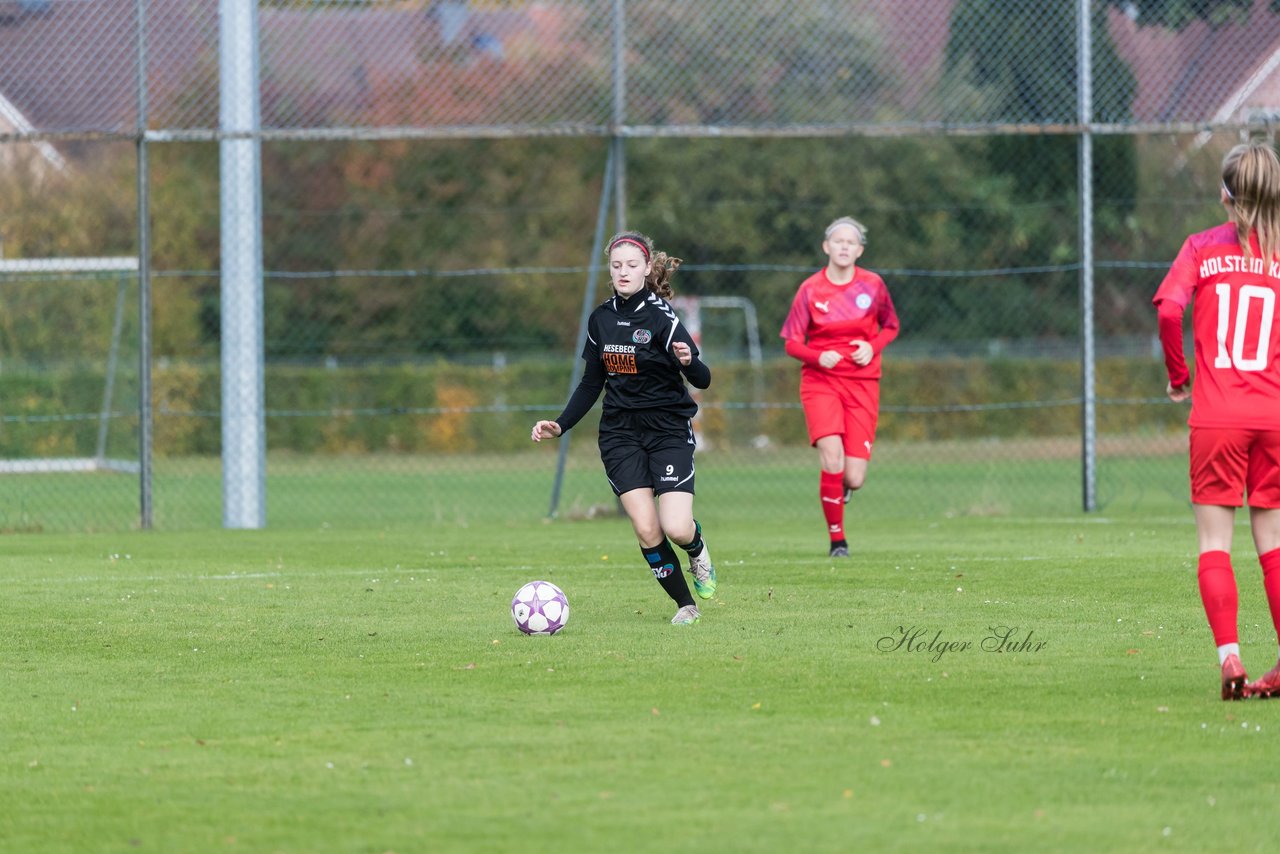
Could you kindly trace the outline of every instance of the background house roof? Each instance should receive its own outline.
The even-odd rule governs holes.
[[[1280,74],[1276,73],[1280,54],[1280,16],[1269,11],[1269,0],[1256,0],[1247,19],[1212,27],[1199,19],[1177,33],[1160,27],[1139,27],[1128,17],[1113,10],[1108,21],[1119,53],[1134,71],[1138,86],[1132,109],[1136,122],[1218,122],[1248,119],[1252,110],[1280,107]]]
[[[591,5],[541,2],[473,7],[459,0],[347,8],[261,8],[262,122],[265,128],[308,128],[334,126],[420,126],[564,121],[603,125],[610,120],[599,93],[609,91],[609,42],[601,36]],[[134,0],[32,0],[16,13],[0,18],[0,95],[11,107],[0,121],[9,131],[134,133],[139,119]],[[1213,28],[1198,20],[1179,32],[1140,26],[1121,12],[1111,9],[1107,20],[1118,51],[1137,79],[1132,118],[1139,122],[1201,122],[1241,120],[1280,106],[1280,16],[1269,12],[1268,0],[1256,0],[1249,20]],[[169,129],[216,128],[218,0],[150,0],[146,7],[148,127]],[[858,8],[878,18],[868,24],[884,48],[882,65],[894,80],[892,90],[882,93],[889,117],[911,116],[929,122],[942,112],[936,100],[955,0],[895,0]]]
[[[502,85],[503,76],[521,72],[518,65],[495,67],[532,40],[549,50],[581,44],[566,26],[584,21],[550,3],[530,3],[518,9],[468,10],[465,3],[443,2],[418,6],[259,10],[263,127],[311,127],[337,123],[401,125],[447,121],[450,104],[487,97],[475,84],[476,63],[492,63],[484,75]],[[51,0],[46,10],[0,18],[0,92],[36,131],[131,133],[137,128],[138,75],[134,0]],[[176,129],[217,127],[218,0],[149,0],[146,12],[148,127]],[[473,115],[461,114],[454,121],[473,121]]]
[[[37,131],[76,131],[131,132],[137,125],[137,71],[134,3],[129,0],[51,0],[45,9],[14,15],[0,24],[0,91]],[[195,0],[195,4],[170,0],[156,0],[148,5],[149,81],[152,103],[161,106],[187,76],[186,69],[216,33],[216,0]],[[203,8],[210,13],[202,19],[191,11]]]

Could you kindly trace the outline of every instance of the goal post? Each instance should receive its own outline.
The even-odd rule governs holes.
[[[115,378],[118,370],[127,294],[130,279],[138,277],[140,265],[137,256],[109,256],[105,257],[59,257],[16,259],[0,259],[0,287],[17,280],[64,275],[78,277],[93,277],[115,281],[116,287],[109,344],[105,360],[103,389],[96,413],[70,413],[64,416],[68,420],[97,420],[97,431],[94,452],[90,457],[42,457],[0,458],[0,474],[29,474],[108,471],[136,474],[142,469],[138,460],[113,458],[108,455],[108,441],[111,422],[114,417]],[[0,410],[0,419],[11,422],[31,419]]]
[[[758,409],[764,401],[763,359],[757,313],[753,302],[748,298],[740,296],[714,296],[676,295],[670,301],[701,351],[704,347],[702,339],[703,315],[709,310],[725,310],[736,313],[741,311],[748,360],[752,371],[752,399],[739,405],[752,412],[753,417],[758,418]],[[693,424],[696,439],[700,447],[706,450],[711,449],[701,432],[699,416],[695,416]],[[698,390],[690,388],[691,393],[701,408],[701,394]]]

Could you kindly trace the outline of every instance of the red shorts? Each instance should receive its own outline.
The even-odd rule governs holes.
[[[870,460],[878,418],[879,380],[831,380],[813,377],[806,372],[801,375],[800,398],[804,412],[811,446],[824,436],[841,435],[846,456]]]
[[[1191,498],[1194,504],[1241,507],[1247,490],[1248,506],[1265,509],[1280,508],[1280,430],[1191,427],[1190,432],[1190,464]]]

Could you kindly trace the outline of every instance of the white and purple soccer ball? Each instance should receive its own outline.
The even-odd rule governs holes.
[[[527,583],[518,590],[511,604],[511,613],[517,627],[523,633],[531,635],[552,635],[561,630],[569,619],[569,604],[563,591],[551,582],[539,580]]]

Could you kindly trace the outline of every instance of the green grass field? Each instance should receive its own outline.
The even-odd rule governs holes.
[[[503,526],[432,524],[411,528],[6,535],[1,540],[4,765],[0,766],[0,847],[14,851],[839,851],[936,848],[950,850],[1268,850],[1279,784],[1268,770],[1280,703],[1219,701],[1215,655],[1196,592],[1190,512],[891,518],[865,504],[851,559],[836,565],[821,554],[821,523],[795,512],[735,514],[710,501],[702,519],[722,583],[697,627],[669,626],[672,609],[643,564],[625,520],[510,522]],[[1245,527],[1236,543],[1244,663],[1255,676],[1274,664],[1277,645]],[[526,638],[513,628],[507,604],[519,584],[543,576],[563,586],[573,604],[569,627],[556,637]]]
[[[272,453],[267,462],[267,526],[282,529],[441,528],[537,523],[548,514],[556,464],[556,448],[543,446],[518,454],[298,456]],[[1082,507],[1078,440],[1053,440],[886,443],[880,446],[860,503],[865,519],[884,519],[989,516],[1003,517],[1072,514]],[[698,511],[720,521],[750,525],[762,519],[811,531],[816,512],[817,460],[811,448],[778,448],[762,452],[734,449],[698,455]],[[128,530],[139,526],[139,486],[136,474],[0,474],[0,534]],[[1097,504],[1106,512],[1188,514],[1185,448],[1161,455],[1141,454],[1142,441],[1099,456],[1097,475]],[[219,528],[222,520],[221,466],[217,457],[156,459],[153,482],[154,528],[171,531]],[[593,439],[573,443],[558,509],[562,518],[579,518],[600,507],[616,507],[602,472]]]

